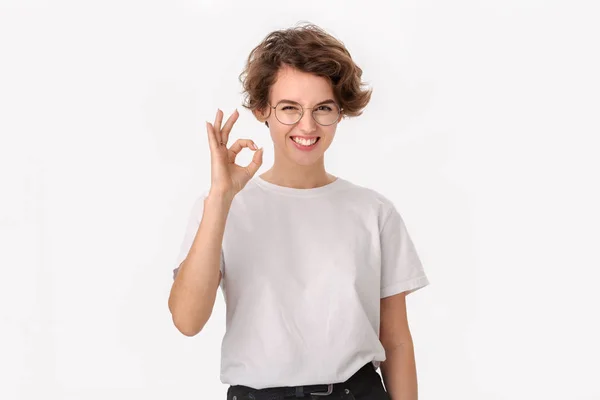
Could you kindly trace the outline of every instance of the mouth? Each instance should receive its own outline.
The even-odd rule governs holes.
[[[294,145],[298,148],[302,150],[310,150],[314,148],[317,144],[319,141],[321,137],[319,136],[308,137],[302,136],[290,136],[290,139]]]

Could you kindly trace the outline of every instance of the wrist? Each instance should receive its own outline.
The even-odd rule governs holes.
[[[210,190],[205,200],[205,202],[211,203],[217,205],[224,205],[229,206],[236,195],[229,192],[223,192],[214,190]]]

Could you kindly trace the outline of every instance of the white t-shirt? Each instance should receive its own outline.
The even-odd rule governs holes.
[[[412,292],[430,284],[402,218],[390,200],[373,190],[352,183],[339,177],[332,183],[313,189],[288,188],[270,183],[256,175],[234,199],[227,219],[222,248],[221,269],[223,277],[220,283],[226,305],[226,329],[221,348],[221,382],[230,385],[244,385],[258,389],[269,387],[335,383],[345,381],[370,360],[378,368],[381,361],[385,361],[385,351],[379,339],[380,299],[405,291]],[[176,266],[184,260],[192,244],[202,218],[206,191],[195,201]]]

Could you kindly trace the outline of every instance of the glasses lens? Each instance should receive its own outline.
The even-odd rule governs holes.
[[[313,111],[313,115],[315,119],[319,124],[324,125],[330,125],[336,122],[339,116],[340,111],[338,106],[334,103],[327,103],[316,107]]]
[[[280,102],[275,109],[275,116],[281,123],[290,125],[298,122],[302,115],[302,108],[300,104],[292,102]],[[312,111],[314,119],[321,125],[330,125],[336,122],[340,113],[339,107],[334,103],[325,103],[314,108]]]
[[[300,120],[302,113],[302,109],[300,105],[296,103],[282,102],[277,105],[275,110],[276,114],[276,118],[283,124],[294,124]]]

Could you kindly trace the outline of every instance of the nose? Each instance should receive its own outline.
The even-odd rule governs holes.
[[[300,131],[305,134],[311,133],[312,132],[316,130],[316,126],[317,124],[312,115],[312,110],[306,110],[303,115],[301,119],[298,121],[297,126]]]

